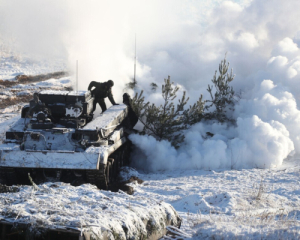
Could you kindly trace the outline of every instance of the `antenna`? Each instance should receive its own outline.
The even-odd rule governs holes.
[[[133,80],[135,86],[136,84],[136,33],[135,35],[135,54],[134,69],[134,79]]]
[[[78,91],[78,60],[76,60],[76,88],[75,89],[77,93]]]

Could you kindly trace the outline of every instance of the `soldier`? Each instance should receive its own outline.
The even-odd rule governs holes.
[[[128,107],[128,121],[124,124],[127,124],[127,126],[129,129],[133,129],[133,128],[136,124],[138,121],[138,117],[132,108],[132,106],[131,101],[132,101],[129,94],[128,93],[124,93],[123,96],[123,103],[127,105]]]
[[[93,108],[93,112],[95,111],[97,102],[99,104],[103,112],[107,110],[104,98],[108,97],[108,98],[113,105],[120,105],[116,103],[115,102],[112,93],[111,87],[114,86],[114,82],[111,80],[106,81],[108,82],[102,82],[104,83],[93,81],[89,84],[88,89],[89,90],[91,91],[93,98],[94,96]]]

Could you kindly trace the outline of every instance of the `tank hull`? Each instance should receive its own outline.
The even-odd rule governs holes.
[[[126,143],[127,139],[123,137],[111,146],[90,147],[85,151],[81,152],[58,150],[59,151],[51,150],[43,150],[39,151],[31,150],[20,150],[18,144],[10,145],[12,144],[3,144],[0,148],[0,167],[30,168],[58,169],[97,170],[100,165],[107,165],[108,157],[120,147]]]
[[[86,109],[89,109],[91,99],[87,93],[81,92],[78,97],[72,91],[69,98],[67,92],[59,92],[51,91],[39,95],[47,103],[31,103],[32,107],[28,107],[22,112],[22,116],[6,133],[6,140],[0,147],[0,181],[8,185],[17,184],[22,184],[28,182],[30,178],[34,181],[39,182],[52,180],[56,181],[77,182],[81,183],[86,182],[92,183],[96,185],[100,188],[107,188],[111,182],[115,180],[120,167],[129,163],[129,154],[130,142],[127,137],[126,130],[126,125],[122,124],[126,120],[128,113],[128,107],[123,104],[117,106],[113,106],[96,118],[91,118]],[[74,117],[77,109],[81,109],[80,106],[86,106],[80,116]],[[55,111],[56,107],[60,113],[52,113],[53,119],[48,121],[49,113]],[[32,118],[27,118],[28,112],[33,116],[37,116],[37,120],[33,121]],[[53,99],[56,99],[55,95],[58,95],[59,103],[53,103]],[[67,109],[75,109],[74,114],[70,118],[70,111]],[[44,111],[48,103],[51,110]],[[61,103],[66,98],[68,105]],[[61,117],[64,107],[66,115]],[[89,103],[84,103],[86,97]]]

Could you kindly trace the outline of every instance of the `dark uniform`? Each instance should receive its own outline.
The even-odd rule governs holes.
[[[102,82],[104,83],[93,81],[89,84],[88,89],[89,90],[91,91],[93,98],[94,96],[93,108],[93,112],[95,111],[97,102],[99,104],[103,112],[107,110],[104,98],[108,97],[108,98],[113,105],[119,105],[115,103],[111,89],[114,84],[112,80],[108,80],[107,82]]]
[[[134,129],[133,128],[136,124],[138,121],[138,117],[132,108],[130,95],[128,93],[124,93],[123,96],[123,103],[127,105],[128,107],[128,115],[127,122],[124,124],[128,125],[126,127],[130,129]]]

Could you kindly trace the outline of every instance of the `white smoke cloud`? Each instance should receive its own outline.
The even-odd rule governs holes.
[[[282,162],[294,148],[293,143],[289,137],[289,133],[286,129],[284,125],[279,122],[273,120],[268,123],[261,120],[258,116],[255,115],[250,118],[244,118],[246,119],[238,118],[237,124],[238,137],[230,141],[230,146],[232,150],[232,154],[231,159],[233,168],[255,167],[264,168],[264,167],[281,166]]]
[[[300,122],[300,112],[297,107],[296,101],[294,97],[291,93],[286,90],[287,88],[282,86],[281,84],[276,85],[270,80],[264,80],[255,90],[253,95],[251,99],[241,99],[239,103],[236,107],[236,116],[245,116],[247,117],[255,114],[261,119],[266,122],[274,121],[278,121],[279,123],[283,124],[289,133],[289,137],[293,142],[295,146],[295,151],[300,154],[300,130],[299,126]]]
[[[212,169],[217,168],[268,167],[272,165],[280,165],[283,159],[293,152],[299,153],[300,149],[299,130],[299,111],[296,105],[300,103],[300,90],[298,86],[300,69],[300,21],[298,12],[300,1],[292,0],[284,3],[280,0],[266,1],[252,0],[216,1],[174,0],[144,2],[136,0],[122,1],[81,1],[77,0],[55,1],[46,0],[10,1],[0,0],[0,29],[1,37],[5,42],[23,51],[54,59],[59,55],[67,58],[70,70],[74,72],[77,59],[79,63],[79,89],[86,89],[90,81],[105,81],[112,78],[115,82],[114,93],[116,101],[120,103],[125,85],[133,76],[134,44],[135,33],[137,37],[137,78],[139,89],[146,89],[147,99],[157,103],[161,102],[160,94],[151,92],[150,83],[154,82],[160,86],[169,74],[172,81],[182,86],[181,91],[187,90],[191,105],[202,93],[205,99],[209,98],[206,88],[225,53],[236,76],[232,84],[236,91],[242,90],[242,98],[237,105],[234,114],[237,120],[237,126],[231,127],[226,125],[201,123],[197,124],[187,131],[184,145],[178,150],[173,149],[167,141],[158,142],[152,137],[132,136],[132,140],[144,153],[145,159],[153,169],[197,168]],[[216,134],[211,138],[206,138],[206,131]]]
[[[260,168],[280,166],[282,162],[294,149],[294,145],[285,126],[279,122],[273,120],[268,123],[261,120],[258,116],[255,115],[249,118],[238,118],[236,128],[228,128],[228,126],[215,124],[211,125],[206,125],[202,123],[198,123],[186,132],[186,136],[184,144],[178,149],[173,148],[169,142],[165,141],[158,141],[154,138],[150,136],[131,135],[130,139],[142,152],[145,156],[138,154],[134,157],[134,165],[138,167],[144,167],[151,171],[181,169],[233,169],[260,167]],[[211,138],[206,137],[206,131],[217,133]]]
[[[53,1],[49,0],[41,1],[34,0],[22,1],[11,1],[1,0],[0,3],[0,37],[4,44],[16,51],[22,53],[31,54],[31,57],[38,58],[61,57],[67,53],[61,37],[68,25],[69,24],[65,9],[65,5],[59,1]]]
[[[224,2],[211,12],[207,25],[203,32],[198,32],[198,39],[202,40],[193,48],[199,50],[192,52],[188,47],[179,50],[189,52],[189,59],[197,60],[189,65],[189,71],[198,68],[194,75],[190,76],[183,71],[177,75],[187,74],[189,82],[182,83],[193,97],[203,90],[213,75],[213,67],[217,68],[218,61],[223,57],[225,51],[235,71],[236,77],[233,83],[236,90],[241,89],[242,97],[236,106],[234,114],[237,120],[237,124],[235,128],[224,125],[216,129],[209,125],[203,123],[197,124],[187,131],[185,142],[176,152],[172,149],[171,158],[167,157],[168,167],[162,159],[154,165],[150,163],[152,170],[157,170],[179,168],[199,168],[204,169],[227,168],[264,167],[279,166],[287,155],[300,152],[299,144],[300,128],[299,121],[300,117],[298,108],[300,91],[298,87],[299,75],[299,49],[297,44],[299,37],[299,21],[293,4],[283,4],[279,1],[253,1],[244,9],[234,2]],[[134,136],[131,140],[145,152],[145,144],[141,147],[139,143],[144,136]],[[146,157],[143,162],[150,162],[155,158],[153,150],[151,158]],[[206,138],[206,131],[214,133],[214,137]],[[164,150],[164,158],[168,154]],[[295,1],[291,1],[295,4],[300,5]],[[157,62],[156,67],[161,63]]]

